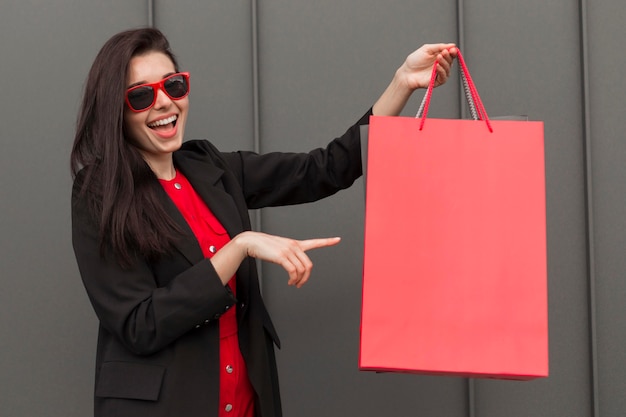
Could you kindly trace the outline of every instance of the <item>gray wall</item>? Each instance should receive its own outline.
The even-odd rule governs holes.
[[[505,0],[443,1],[392,0],[240,1],[161,0],[157,1],[2,0],[0,7],[0,83],[3,94],[0,163],[0,283],[0,417],[80,417],[91,415],[97,321],[82,288],[71,249],[69,213],[70,180],[68,159],[83,81],[98,49],[115,31],[153,23],[168,35],[184,69],[192,72],[191,112],[187,137],[209,138],[222,149],[304,150],[323,145],[355,121],[376,99],[406,55],[424,42],[453,41],[459,44],[490,115],[524,114],[545,122],[548,228],[550,343],[550,378],[521,382],[358,372],[358,356],[363,228],[363,183],[321,202],[296,207],[269,209],[253,214],[264,231],[300,238],[341,235],[340,246],[310,253],[316,265],[312,281],[301,291],[286,286],[285,272],[264,264],[262,289],[284,344],[278,355],[286,416],[533,416],[622,416],[626,411],[626,334],[625,307],[626,189],[625,92],[622,73],[626,63],[620,43],[626,36],[621,18],[626,8],[622,0],[586,1]],[[430,113],[433,118],[463,116],[457,80],[437,90]],[[407,116],[416,112],[421,92],[407,106]]]

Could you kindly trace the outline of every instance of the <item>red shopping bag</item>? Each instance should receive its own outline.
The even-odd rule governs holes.
[[[359,366],[362,370],[390,371],[513,379],[529,379],[548,376],[548,332],[543,122],[497,121],[489,120],[460,54],[459,62],[465,73],[481,120],[456,120],[426,119],[432,84],[426,96],[426,110],[422,118],[390,117],[372,117],[369,126],[361,334]]]

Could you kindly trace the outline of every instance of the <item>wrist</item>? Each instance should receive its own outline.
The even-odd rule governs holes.
[[[381,96],[374,105],[372,109],[373,114],[377,116],[397,116],[401,112],[411,95],[413,90],[409,88],[407,84],[404,80],[405,78],[402,74],[402,70],[399,68],[388,86]]]
[[[412,82],[412,78],[413,72],[406,62],[397,69],[392,82],[396,89],[399,94],[404,94],[410,96],[415,90],[419,88],[419,85],[415,85]]]
[[[249,250],[249,246],[246,242],[246,235],[250,232],[242,232],[234,237],[229,243],[229,245],[233,245],[234,249],[241,261],[246,258],[250,256]]]

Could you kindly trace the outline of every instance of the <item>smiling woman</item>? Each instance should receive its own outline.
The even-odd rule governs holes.
[[[304,153],[219,152],[209,141],[183,141],[189,106],[189,73],[180,72],[166,38],[156,29],[137,29],[116,34],[105,44],[95,59],[87,80],[71,157],[74,184],[72,196],[72,238],[81,278],[100,323],[96,361],[95,417],[240,416],[278,417],[282,416],[274,348],[280,342],[260,294],[255,258],[281,265],[288,274],[288,284],[299,288],[308,281],[313,265],[305,251],[339,243],[339,237],[297,240],[251,231],[248,209],[304,203],[324,198],[350,186],[361,174],[360,125],[367,124],[371,114],[397,115],[415,89],[427,86],[436,60],[440,84],[446,81],[455,52],[452,44],[424,45],[408,57],[372,109],[326,148]]]
[[[173,178],[175,173],[172,161],[172,154],[181,147],[183,140],[185,125],[189,107],[188,86],[182,74],[176,74],[176,69],[171,59],[164,53],[151,51],[141,55],[136,56],[131,59],[128,73],[128,83],[130,87],[126,95],[127,106],[124,115],[124,123],[127,134],[158,178],[169,180]],[[132,103],[146,104],[151,103],[138,109]],[[166,82],[173,93],[169,94],[165,88]],[[179,87],[183,83],[188,87]],[[146,100],[146,94],[148,99],[152,96],[152,100]]]

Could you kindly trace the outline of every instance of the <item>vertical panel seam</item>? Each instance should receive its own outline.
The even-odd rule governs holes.
[[[148,27],[155,27],[154,24],[154,16],[155,14],[154,9],[155,3],[154,5],[154,0],[147,0],[147,15]]]
[[[259,39],[258,16],[258,5],[257,0],[251,0],[251,35],[252,83],[253,117],[253,148],[254,152],[260,153],[261,144],[260,143],[260,96],[259,73]],[[260,290],[263,292],[263,271],[261,262],[257,260],[257,267]],[[255,230],[262,231],[261,209],[256,211],[255,222]]]
[[[593,205],[593,180],[591,139],[590,92],[588,44],[588,31],[587,0],[580,0],[579,6],[580,10],[580,27],[582,87],[583,125],[584,137],[585,201],[588,284],[589,293],[588,298],[589,307],[590,355],[592,385],[591,389],[592,413],[593,417],[600,417],[598,375],[597,332],[596,301],[595,246],[595,237]]]
[[[258,33],[258,7],[257,0],[251,0],[251,20],[252,31],[251,35],[252,47],[252,72],[253,94],[253,148],[255,152],[260,152],[260,126],[259,91],[259,56]]]
[[[457,0],[457,34],[458,40],[457,44],[459,49],[465,53],[464,14],[464,0]],[[461,90],[459,90],[460,118],[464,119],[467,117],[466,108],[466,97]],[[459,79],[461,71],[459,67]]]
[[[457,45],[461,51],[465,52],[464,6],[464,0],[457,0]],[[475,385],[475,380],[472,378],[467,378],[467,399],[468,417],[476,417]],[[461,88],[459,88],[459,102],[460,118],[463,119],[467,117],[466,106],[466,97]],[[459,67],[459,76],[461,72]]]

